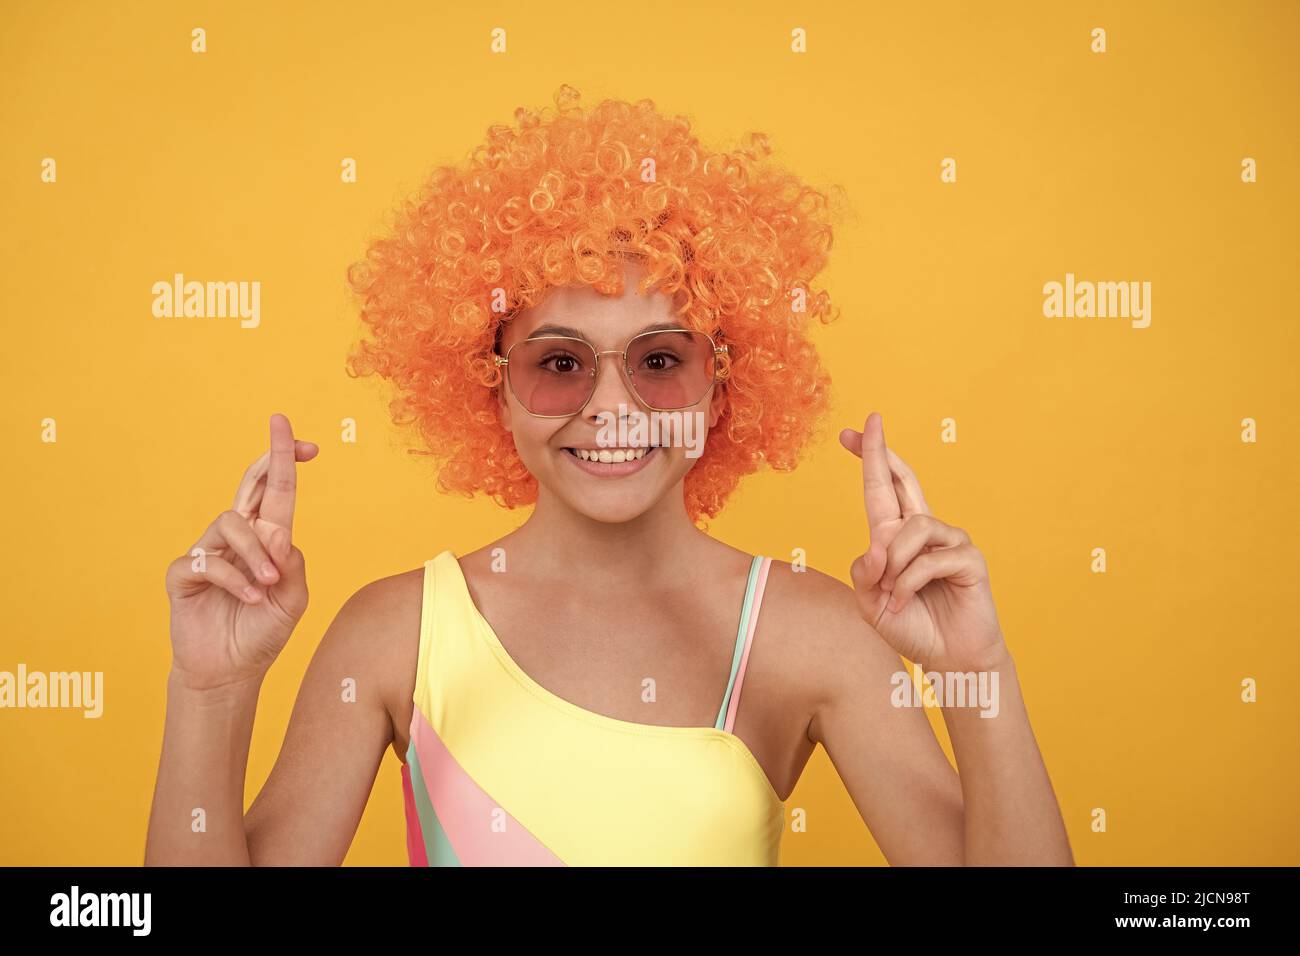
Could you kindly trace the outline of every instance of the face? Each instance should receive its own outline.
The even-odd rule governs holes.
[[[655,434],[637,434],[630,426],[638,417],[649,418],[653,410],[639,400],[621,369],[621,357],[610,352],[600,356],[594,393],[583,409],[565,418],[540,418],[528,413],[504,380],[498,390],[501,421],[512,434],[521,460],[539,482],[539,506],[550,496],[576,512],[601,522],[620,523],[637,518],[658,507],[681,508],[683,476],[698,462],[708,430],[714,426],[725,405],[725,386],[716,382],[697,403],[673,413],[671,417],[702,429],[657,436],[668,444],[654,446]],[[539,305],[521,313],[506,324],[499,351],[504,355],[515,343],[541,334],[574,336],[586,340],[597,351],[623,349],[633,336],[651,326],[683,327],[669,295],[656,291],[638,296],[636,286],[643,273],[640,265],[626,264],[622,295],[607,296],[586,285],[553,288]],[[630,461],[607,463],[584,461],[574,450],[607,451],[616,459],[618,449],[602,447],[601,438],[612,434],[606,423],[618,423],[621,414],[629,426],[626,438],[616,443],[635,457]],[[657,355],[644,358],[645,377],[672,361]],[[573,360],[548,358],[548,369],[576,370]],[[692,448],[683,445],[683,434],[691,439]]]

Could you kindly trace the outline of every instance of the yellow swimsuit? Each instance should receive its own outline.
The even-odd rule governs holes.
[[[414,866],[555,865],[776,865],[784,821],[784,805],[745,742],[732,733],[746,665],[771,559],[754,556],[742,606],[731,674],[715,727],[670,727],[629,722],[588,711],[543,688],[514,662],[473,602],[459,562],[449,549],[425,563],[419,654],[410,741],[402,771],[409,861]]]

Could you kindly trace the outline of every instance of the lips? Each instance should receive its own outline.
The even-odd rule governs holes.
[[[598,448],[594,449],[576,448],[565,448],[562,453],[574,466],[591,475],[604,478],[622,477],[633,474],[641,470],[656,457],[659,449],[655,446],[645,448]],[[626,458],[629,452],[634,456],[630,459]],[[614,460],[623,456],[623,461]],[[599,460],[607,457],[608,461]],[[583,453],[589,457],[583,458]]]
[[[651,449],[644,447],[598,448],[594,449],[582,448],[571,448],[565,449],[571,454],[583,460],[598,461],[605,463],[616,463],[626,461],[639,460]]]

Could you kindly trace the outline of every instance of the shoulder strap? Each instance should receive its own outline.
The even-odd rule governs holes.
[[[430,675],[432,668],[433,645],[435,630],[437,591],[438,563],[441,558],[441,554],[424,562],[419,641],[416,676],[413,696],[418,705],[428,692]]]
[[[730,677],[715,727],[730,733],[734,725],[747,662],[771,562],[771,557],[754,556],[752,561],[740,617]]]
[[[462,577],[457,557],[451,549],[445,549],[424,563],[419,642],[414,699],[428,720],[438,719],[448,683],[461,678],[466,653],[461,643],[464,635],[472,633],[473,604]]]

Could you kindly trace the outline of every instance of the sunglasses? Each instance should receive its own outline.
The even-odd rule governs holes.
[[[718,356],[727,353],[727,345],[718,346],[710,335],[684,328],[643,332],[632,337],[623,349],[598,351],[584,339],[557,335],[540,336],[521,340],[508,349],[505,356],[494,355],[496,367],[505,367],[505,378],[516,399],[529,414],[541,418],[569,417],[581,412],[594,394],[601,355],[618,354],[628,385],[641,403],[653,411],[667,411],[691,407],[703,399],[718,378]]]

